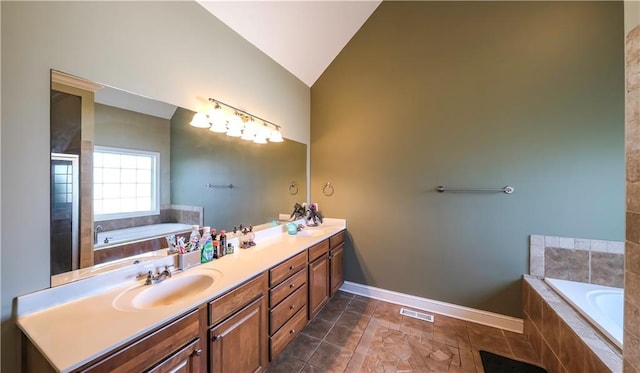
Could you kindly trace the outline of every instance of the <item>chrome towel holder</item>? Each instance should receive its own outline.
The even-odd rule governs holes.
[[[506,186],[502,188],[467,188],[451,187],[447,187],[440,185],[435,188],[437,192],[443,193],[444,192],[489,192],[487,193],[496,192],[502,192],[506,194],[512,194],[515,190],[515,188],[511,186]]]
[[[209,189],[216,188],[224,188],[233,189],[235,186],[232,184],[216,185],[209,183],[208,183],[204,185]]]
[[[292,181],[288,188],[289,193],[292,195],[297,195],[299,189],[297,183],[294,181]]]
[[[335,190],[334,186],[330,183],[332,182],[327,182],[324,186],[322,190],[323,194],[326,196],[331,196],[334,194]]]

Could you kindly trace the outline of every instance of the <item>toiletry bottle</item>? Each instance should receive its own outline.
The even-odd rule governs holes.
[[[213,240],[213,256],[215,259],[219,259],[221,258],[220,254],[219,241],[217,240]]]
[[[199,226],[197,225],[193,225],[192,227],[192,231],[190,235],[189,241],[190,251],[193,250],[197,249],[199,242],[201,237],[199,231]]]
[[[212,231],[210,227],[208,226],[204,226],[202,235],[199,241],[200,247],[204,246],[204,243],[205,245],[207,239],[211,239],[212,237],[211,233]],[[213,232],[215,232],[215,229],[213,229]]]
[[[219,238],[221,249],[222,247],[222,251],[224,251],[226,255],[227,254],[226,250],[227,244],[226,230],[221,230]]]
[[[226,250],[226,254],[233,254],[234,252],[234,248],[232,244],[228,242]]]
[[[248,239],[247,239],[249,247],[250,246],[255,246],[255,234],[253,231],[253,227],[251,226],[249,228],[248,235]]]
[[[214,248],[211,236],[209,232],[211,228],[207,227],[204,227],[203,232],[203,236],[201,240],[201,263],[207,263],[213,259],[213,250]]]

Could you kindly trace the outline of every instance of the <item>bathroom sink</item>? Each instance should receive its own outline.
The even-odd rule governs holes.
[[[298,236],[309,237],[314,237],[319,236],[325,234],[325,231],[322,229],[311,228],[307,228],[302,230],[297,233]]]
[[[151,285],[137,285],[126,290],[116,297],[113,303],[115,308],[124,311],[152,309],[164,307],[191,302],[213,289],[216,279],[220,279],[222,275],[219,271],[211,269],[192,269],[192,270],[176,275],[159,283]]]

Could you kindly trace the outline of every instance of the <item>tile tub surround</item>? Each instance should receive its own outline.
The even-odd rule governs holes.
[[[629,32],[626,37],[626,84],[627,88],[626,103],[625,149],[626,153],[626,238],[625,285],[625,296],[624,315],[625,321],[623,338],[625,343],[624,354],[624,365],[625,373],[640,373],[640,304],[640,25]]]
[[[340,291],[325,307],[301,332],[274,362],[267,373],[324,372],[348,372],[352,373],[371,372],[484,372],[478,350],[486,350],[518,360],[540,365],[540,360],[524,335],[428,312],[434,315],[434,324],[400,315],[401,306]]]
[[[125,290],[142,282],[131,278],[134,268],[108,273],[18,297],[16,309],[17,325],[47,359],[57,371],[68,372],[145,334],[209,300],[218,296],[321,241],[346,228],[346,220],[327,218],[322,226],[324,234],[316,236],[288,236],[279,226],[256,233],[257,246],[251,249],[237,251],[220,259],[198,266],[195,270],[215,269],[223,274],[217,278],[212,293],[198,295],[187,302],[131,312],[118,311],[113,305],[114,300]],[[115,281],[115,276],[127,276],[123,280]],[[89,309],[92,317],[86,317]]]
[[[530,235],[530,270],[528,274],[539,277],[547,277],[622,288],[624,284],[624,242],[537,235]]]
[[[598,373],[605,372],[622,373],[622,352],[598,332],[569,305],[540,279],[524,275],[523,286],[524,334],[531,343],[535,352],[541,357],[541,365],[545,367],[549,373],[561,372],[589,372]]]
[[[195,224],[202,226],[204,220],[203,207],[196,206],[174,205],[165,205],[160,207],[160,214],[156,215],[96,221],[94,223],[94,231],[96,226],[101,225],[107,231],[157,224],[166,223],[181,223],[194,225]]]

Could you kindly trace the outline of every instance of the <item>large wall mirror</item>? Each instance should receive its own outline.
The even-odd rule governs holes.
[[[166,248],[165,234],[189,231],[192,224],[230,231],[235,225],[260,225],[278,220],[279,214],[289,212],[295,203],[306,199],[306,145],[287,139],[279,143],[258,144],[188,125],[196,113],[177,106],[125,92],[113,87],[52,70],[51,87],[51,271],[53,286],[79,278],[65,274],[81,272],[89,275],[116,263],[120,266],[139,262],[137,258]]]

